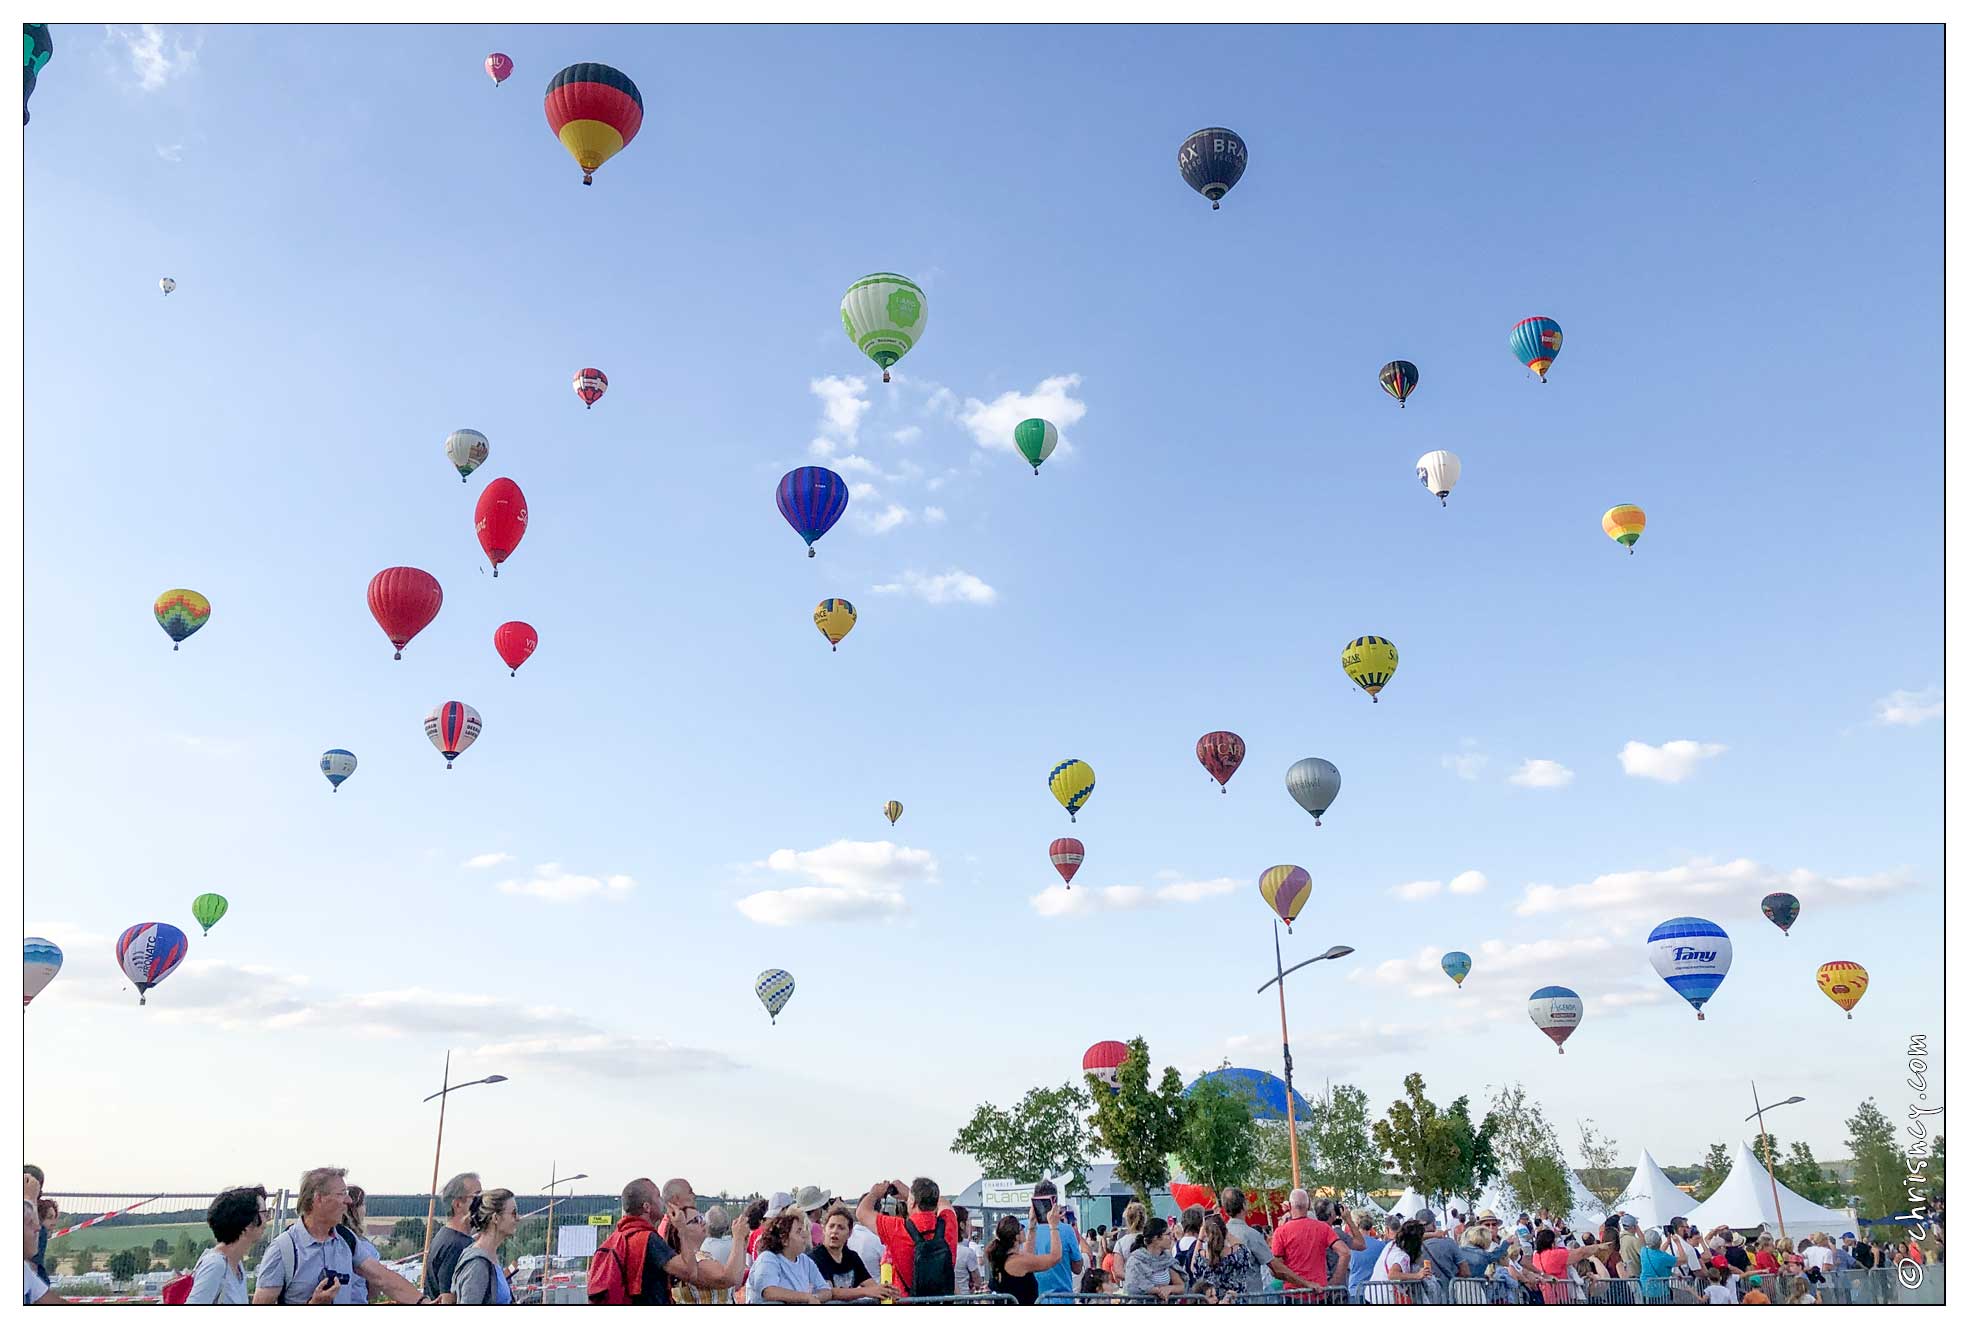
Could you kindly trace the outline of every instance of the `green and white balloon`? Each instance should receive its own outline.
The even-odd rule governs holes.
[[[857,280],[844,295],[840,308],[846,334],[864,354],[883,370],[883,382],[890,381],[889,369],[919,341],[927,321],[927,299],[922,289],[910,279],[894,273],[874,273]]]
[[[1015,444],[1037,475],[1040,466],[1056,449],[1059,439],[1058,430],[1051,422],[1038,418],[1030,418],[1019,423],[1015,428],[1014,437]]]

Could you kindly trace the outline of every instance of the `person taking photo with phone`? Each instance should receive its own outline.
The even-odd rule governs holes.
[[[885,1264],[890,1266],[892,1284],[900,1287],[906,1298],[954,1296],[958,1222],[952,1209],[939,1207],[941,1193],[935,1180],[920,1176],[906,1186],[899,1180],[875,1182],[857,1207],[857,1220],[875,1231],[884,1244]],[[898,1210],[906,1193],[910,1208],[906,1215]]]
[[[1021,1305],[1034,1305],[1040,1300],[1040,1288],[1036,1274],[1059,1267],[1063,1256],[1057,1206],[1048,1206],[1043,1216],[1036,1196],[1022,1235],[1020,1219],[1008,1213],[998,1221],[993,1239],[986,1251],[990,1290],[994,1293],[1011,1296]],[[1035,1250],[1035,1234],[1043,1223],[1053,1236],[1050,1253],[1040,1254]]]

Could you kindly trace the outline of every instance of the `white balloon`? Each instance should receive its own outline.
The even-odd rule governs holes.
[[[1460,458],[1454,453],[1444,450],[1436,450],[1423,455],[1416,463],[1417,476],[1429,491],[1445,503],[1447,496],[1460,479],[1461,465]]]
[[[167,276],[160,278],[159,283],[160,288],[163,294],[167,296],[175,290],[177,285],[174,279]]]

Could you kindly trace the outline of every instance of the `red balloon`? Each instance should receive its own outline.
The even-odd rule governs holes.
[[[1049,855],[1054,866],[1069,887],[1084,858],[1086,846],[1076,838],[1059,838],[1050,843]]]
[[[1220,783],[1220,792],[1241,764],[1245,756],[1245,745],[1240,736],[1228,731],[1213,731],[1199,739],[1196,746],[1196,755],[1213,779]]]
[[[498,577],[498,566],[509,557],[525,534],[528,518],[526,500],[518,485],[503,477],[492,482],[482,493],[476,506],[475,527],[480,544],[494,566],[493,575]]]
[[[1106,1040],[1090,1046],[1083,1057],[1083,1072],[1097,1077],[1111,1089],[1116,1088],[1119,1068],[1129,1055],[1129,1045],[1118,1041]]]
[[[537,643],[537,637],[534,627],[522,621],[509,621],[495,629],[494,642],[496,650],[515,676],[518,667],[526,661],[535,650]]]
[[[370,611],[396,649],[395,658],[401,660],[401,649],[435,618],[443,602],[443,592],[436,579],[420,569],[399,566],[384,569],[373,577],[367,592]]]

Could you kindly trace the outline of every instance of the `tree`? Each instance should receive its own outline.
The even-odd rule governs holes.
[[[1625,1177],[1620,1166],[1619,1146],[1614,1138],[1599,1131],[1592,1119],[1578,1121],[1581,1181],[1609,1214],[1615,1212],[1625,1197]]]
[[[1791,1145],[1784,1160],[1778,1166],[1776,1174],[1779,1183],[1817,1204],[1834,1207],[1844,1207],[1846,1200],[1844,1188],[1837,1180],[1826,1174],[1817,1162],[1809,1145],[1798,1140]]]
[[[1508,1174],[1507,1184],[1519,1209],[1535,1215],[1542,1211],[1548,1212],[1561,1222],[1569,1222],[1572,1216],[1574,1197],[1567,1166],[1562,1157],[1537,1154],[1527,1159],[1520,1168]]]
[[[171,1247],[168,1239],[159,1236],[151,1245],[151,1254],[156,1257],[164,1257],[169,1255]]]
[[[1719,1188],[1730,1172],[1732,1165],[1732,1157],[1725,1144],[1717,1143],[1711,1145],[1700,1163],[1700,1174],[1695,1184],[1694,1198],[1699,1201],[1706,1200]]]
[[[1557,1133],[1535,1100],[1531,1100],[1520,1083],[1493,1090],[1486,1123],[1492,1138],[1499,1168],[1511,1203],[1518,1209],[1533,1213],[1546,1209],[1563,1219],[1569,1217],[1572,1195],[1565,1158]]]
[[[986,1176],[1033,1183],[1048,1177],[1065,1181],[1068,1195],[1085,1191],[1089,1141],[1085,1118],[1093,1103],[1086,1091],[1070,1083],[1059,1087],[1030,1089],[1010,1113],[988,1103],[980,1106],[949,1147],[976,1160]]]
[[[1456,1159],[1445,1182],[1445,1194],[1469,1201],[1484,1191],[1500,1171],[1492,1137],[1496,1124],[1487,1118],[1480,1126],[1470,1118],[1469,1099],[1466,1095],[1457,1098],[1442,1119],[1442,1130],[1455,1147]]]
[[[1254,1192],[1276,1192],[1291,1189],[1291,1137],[1287,1122],[1281,1119],[1253,1122],[1256,1144],[1256,1151],[1248,1189]],[[1299,1146],[1302,1174],[1309,1189],[1317,1189],[1331,1184],[1322,1172],[1318,1159],[1314,1130],[1310,1122],[1298,1122]]]
[[[108,1269],[112,1279],[119,1282],[126,1282],[134,1279],[148,1268],[148,1254],[144,1248],[134,1246],[111,1253]]]
[[[1456,1179],[1467,1174],[1470,1160],[1466,1156],[1467,1099],[1457,1100],[1463,1110],[1461,1124],[1427,1098],[1425,1082],[1419,1073],[1411,1073],[1402,1081],[1406,1098],[1392,1104],[1383,1120],[1373,1123],[1373,1136],[1381,1151],[1392,1159],[1397,1172],[1405,1182],[1427,1197],[1445,1196]]]
[[[1179,1146],[1184,1118],[1183,1083],[1175,1067],[1166,1067],[1158,1086],[1151,1088],[1149,1081],[1149,1055],[1146,1040],[1138,1036],[1129,1042],[1129,1054],[1118,1069],[1117,1087],[1111,1092],[1090,1074],[1087,1082],[1095,1104],[1091,1123],[1093,1143],[1116,1159],[1115,1176],[1133,1187],[1137,1198],[1146,1208],[1152,1207],[1149,1192],[1169,1181],[1168,1157]]]
[[[193,1269],[204,1247],[196,1238],[188,1234],[180,1239],[172,1258],[175,1267],[185,1270]]]
[[[85,1275],[94,1272],[100,1252],[94,1245],[84,1245],[74,1252],[72,1259],[74,1272]]]
[[[1313,1116],[1310,1134],[1315,1161],[1314,1174],[1320,1186],[1330,1188],[1357,1205],[1368,1191],[1379,1188],[1383,1174],[1382,1154],[1371,1129],[1367,1095],[1361,1088],[1344,1083],[1330,1086],[1324,1096],[1312,1103]]]
[[[1902,1160],[1895,1148],[1895,1130],[1871,1097],[1860,1104],[1853,1117],[1847,1119],[1847,1148],[1853,1161],[1852,1188],[1859,1213],[1864,1217],[1885,1218],[1896,1213],[1905,1201]]]
[[[1258,1157],[1258,1133],[1250,1095],[1233,1088],[1220,1079],[1204,1079],[1185,1097],[1180,1134],[1175,1153],[1187,1176],[1217,1192],[1230,1185],[1251,1186]]]

